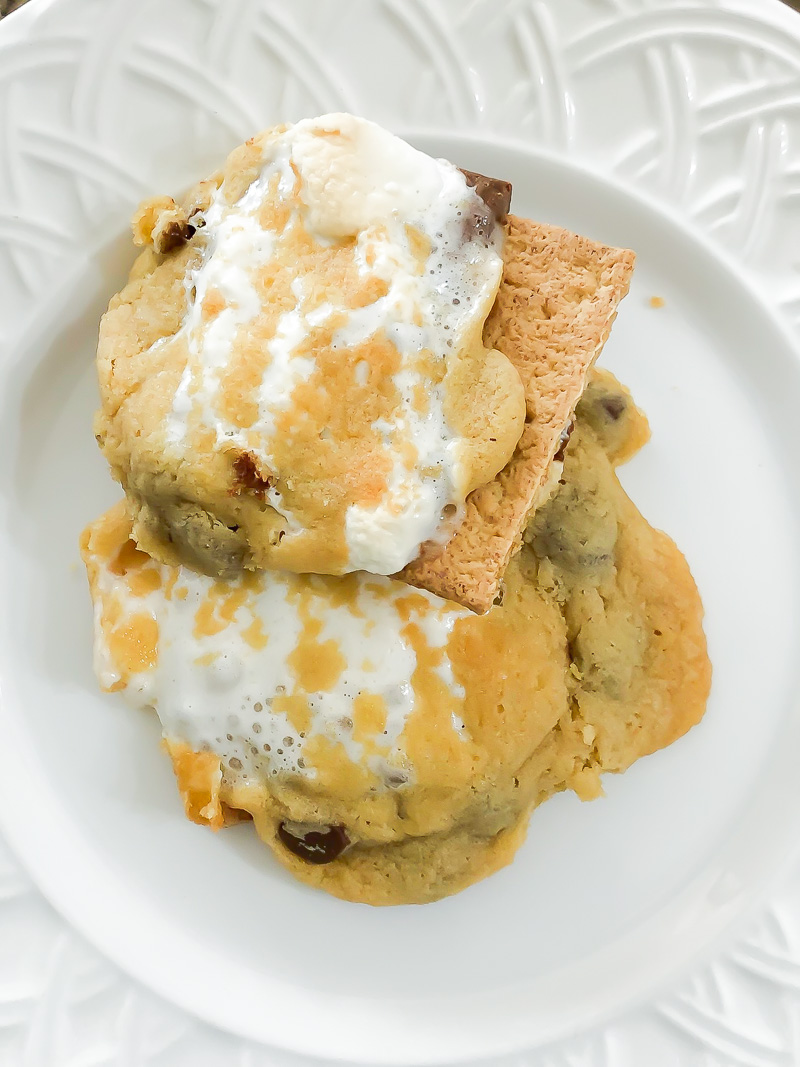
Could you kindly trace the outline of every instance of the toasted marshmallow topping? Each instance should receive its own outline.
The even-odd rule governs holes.
[[[325,780],[337,774],[369,775],[378,788],[411,782],[415,771],[407,749],[409,721],[427,703],[453,703],[447,727],[458,739],[468,740],[458,712],[465,693],[454,677],[446,646],[456,621],[470,612],[386,578],[358,574],[342,578],[274,572],[250,573],[225,584],[184,567],[172,568],[157,563],[131,542],[124,507],[118,506],[90,527],[82,543],[95,605],[95,671],[104,690],[120,691],[133,706],[155,708],[167,739],[220,757],[223,773],[234,780],[253,781],[284,773]]]
[[[287,521],[282,548],[291,569],[338,573],[360,570],[391,575],[416,556],[423,541],[447,537],[475,480],[468,443],[447,414],[460,400],[448,394],[449,372],[459,359],[484,360],[481,330],[500,283],[502,230],[487,233],[472,222],[485,208],[456,166],[427,156],[372,123],[346,115],[330,115],[269,131],[242,148],[238,172],[222,183],[202,217],[195,241],[203,250],[200,263],[186,275],[187,313],[180,333],[168,343],[185,345],[189,355],[166,424],[165,447],[183,458],[211,449],[251,457],[264,484],[264,499]],[[496,469],[509,457],[498,453]]]

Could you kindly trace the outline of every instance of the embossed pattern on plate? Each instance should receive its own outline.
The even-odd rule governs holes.
[[[278,114],[290,118],[340,107],[365,113],[389,125],[458,129],[511,137],[562,151],[655,195],[713,238],[744,266],[796,329],[800,327],[800,281],[795,264],[800,228],[800,20],[773,0],[350,0],[322,5],[316,0],[160,0],[37,0],[0,26],[0,344],[6,344],[32,320],[39,292],[56,287],[76,264],[75,248],[93,249],[127,212],[131,201],[165,183],[189,181],[162,130],[154,142],[136,121],[138,95],[165,99],[176,122],[189,123],[206,148],[209,167],[233,144]],[[122,1065],[133,1067],[276,1067],[301,1060],[221,1034],[150,995],[105,961],[54,914],[0,843],[0,1063],[15,1067]],[[515,1059],[526,1067],[658,1067],[664,1065],[787,1067],[800,1061],[800,876],[797,870],[720,958],[657,1003],[573,1041]],[[348,62],[354,26],[374,44],[358,65]],[[395,75],[386,85],[387,55]]]

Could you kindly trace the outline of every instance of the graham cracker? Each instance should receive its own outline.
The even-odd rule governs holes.
[[[565,230],[509,215],[507,222],[504,274],[495,304],[484,328],[484,343],[503,352],[519,371],[526,393],[526,421],[520,442],[507,466],[491,481],[467,497],[465,518],[447,545],[425,544],[419,556],[399,573],[398,578],[483,614],[497,599],[506,565],[521,543],[522,534],[544,486],[561,437],[585,388],[588,373],[607,340],[620,301],[627,294],[635,258],[633,251],[605,246]]]

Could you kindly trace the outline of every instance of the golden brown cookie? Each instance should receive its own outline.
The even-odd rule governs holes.
[[[569,788],[586,800],[600,794],[602,772],[623,770],[641,756],[669,744],[702,717],[710,681],[700,600],[685,561],[668,537],[650,527],[621,489],[613,467],[647,438],[646,421],[628,394],[609,374],[594,372],[578,408],[559,484],[527,529],[523,546],[507,569],[503,603],[481,616],[389,580],[292,576],[274,628],[259,629],[252,599],[279,584],[277,576],[251,575],[234,583],[217,583],[158,565],[128,540],[131,526],[120,508],[88,529],[83,545],[102,633],[97,660],[105,687],[136,691],[137,702],[147,704],[149,672],[163,645],[188,632],[198,643],[191,658],[170,661],[194,679],[212,666],[202,638],[236,628],[237,636],[290,666],[280,694],[242,714],[231,700],[228,742],[223,734],[190,744],[178,735],[193,725],[158,706],[188,817],[217,829],[242,812],[282,863],[302,880],[346,899],[378,904],[426,902],[457,891],[509,862],[524,837],[529,811],[554,793]],[[382,688],[395,650],[386,640],[413,650],[405,683],[415,697],[405,718],[394,722]],[[327,691],[342,695],[342,671],[360,669],[365,680],[347,715],[318,716]],[[325,613],[335,606],[349,610],[358,630],[356,646],[337,642],[335,629],[325,629]],[[172,619],[150,608],[163,593],[176,608]],[[213,677],[217,706],[229,671],[230,663]],[[373,638],[387,663],[367,665]],[[285,653],[273,645],[299,626]],[[174,706],[182,708],[187,690],[183,687]]]
[[[494,476],[510,457],[525,425],[525,397],[519,374],[505,354],[482,343],[483,327],[502,278],[502,230],[456,166],[424,155],[371,123],[341,114],[267,130],[233,152],[219,173],[198,186],[180,203],[166,196],[144,203],[133,221],[135,242],[145,247],[126,287],[113,298],[101,324],[97,360],[101,394],[96,436],[128,499],[135,541],[165,564],[185,563],[210,574],[229,578],[245,568],[338,574],[361,570],[388,575],[415,557],[423,540],[449,536],[468,493]],[[480,207],[481,226],[470,222]]]

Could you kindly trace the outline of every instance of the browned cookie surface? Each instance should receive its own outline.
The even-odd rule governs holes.
[[[463,714],[470,740],[461,764],[453,754],[441,762],[433,719],[428,742],[421,722],[415,762],[423,767],[426,742],[432,773],[422,781],[397,782],[388,793],[324,793],[288,780],[242,786],[217,775],[215,790],[200,793],[207,815],[198,819],[196,768],[173,757],[188,813],[198,821],[222,825],[231,807],[249,812],[262,839],[298,878],[345,899],[381,905],[429,901],[460,890],[510,862],[524,837],[529,812],[554,793],[570,788],[585,800],[600,795],[602,773],[623,771],[638,758],[673,742],[703,717],[710,681],[700,599],[685,560],[670,538],[649,526],[622,489],[613,470],[617,459],[630,456],[647,438],[647,423],[626,390],[607,372],[594,373],[578,407],[559,485],[526,530],[524,544],[507,569],[503,603],[484,616],[466,615],[455,626],[448,655],[467,694]]]

